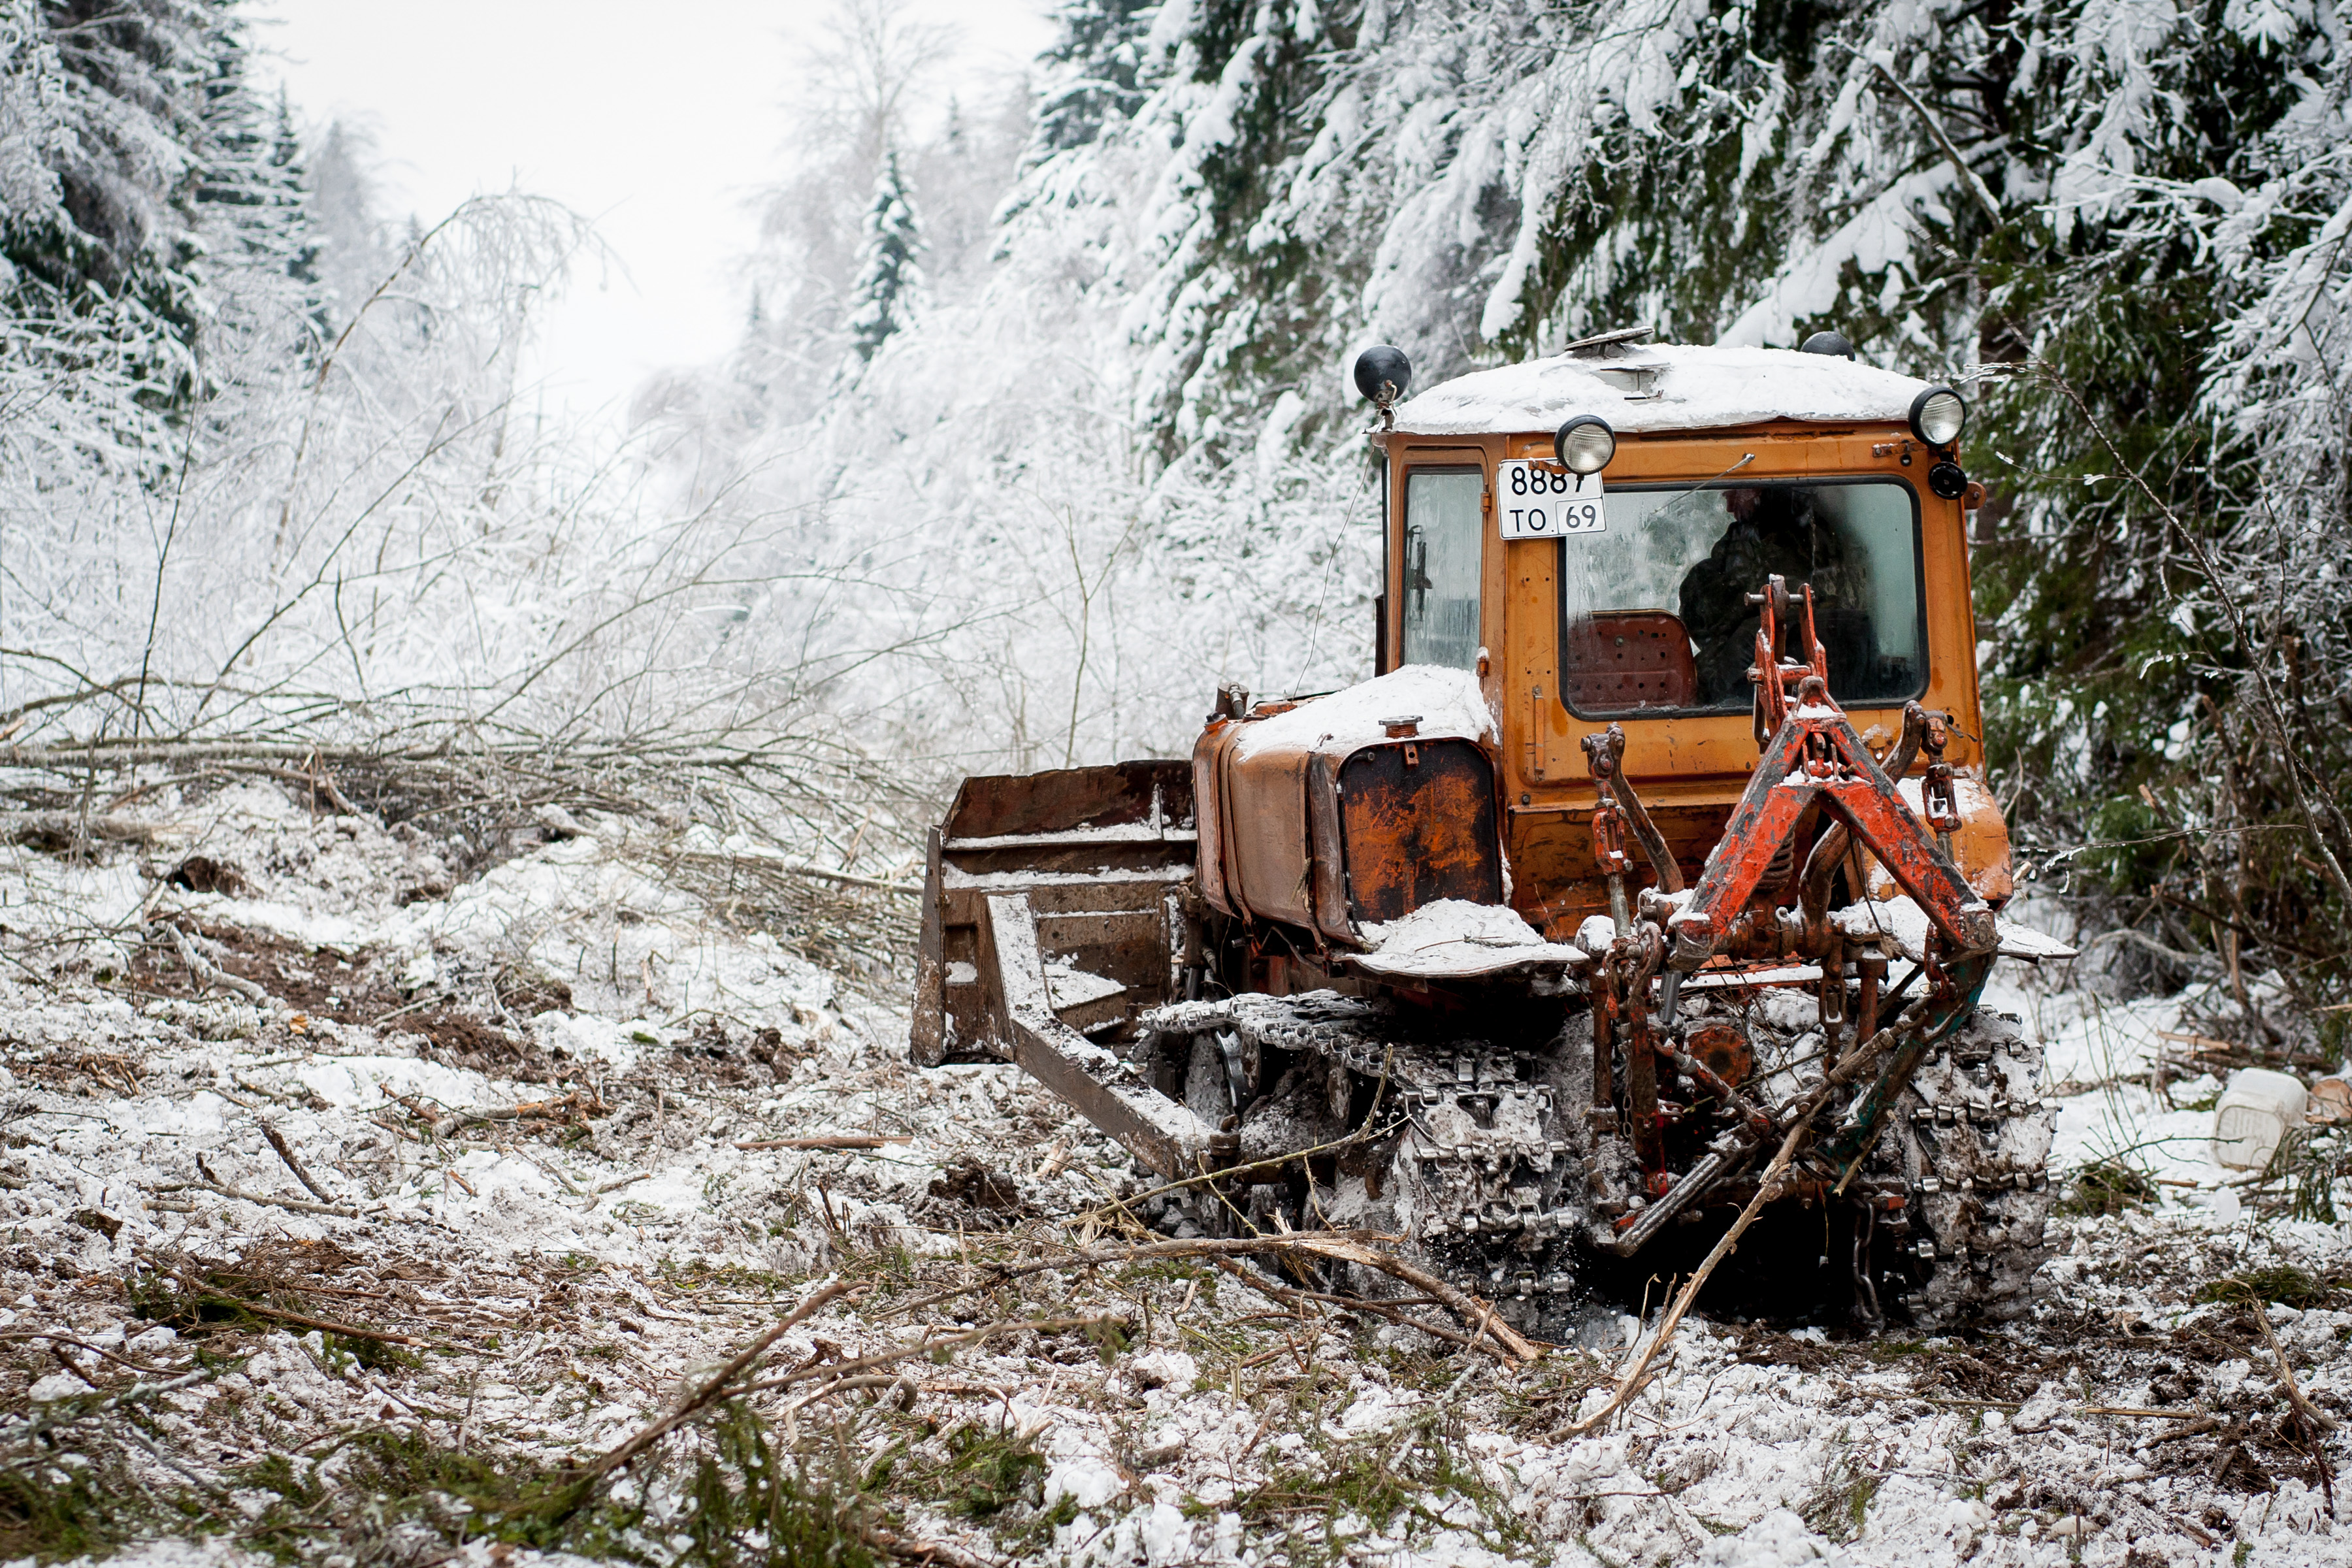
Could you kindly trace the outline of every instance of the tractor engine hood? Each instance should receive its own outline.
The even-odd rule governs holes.
[[[1364,945],[1366,926],[1393,922],[1440,900],[1502,906],[1510,888],[1501,839],[1496,722],[1472,674],[1455,669],[1411,666],[1339,692],[1295,703],[1263,702],[1244,719],[1213,718],[1193,752],[1202,894],[1227,915],[1299,925],[1347,949]]]

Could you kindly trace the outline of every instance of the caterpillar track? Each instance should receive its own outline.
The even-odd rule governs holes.
[[[1575,1071],[1590,1016],[1571,1016],[1550,1051],[1513,1053],[1475,1039],[1416,1040],[1393,1005],[1327,992],[1176,1004],[1145,1013],[1132,1058],[1149,1073],[1181,1061],[1188,1105],[1221,1120],[1237,1114],[1242,1197],[1162,1203],[1152,1215],[1164,1231],[1222,1234],[1242,1227],[1364,1226],[1403,1237],[1424,1265],[1484,1286],[1516,1328],[1571,1338],[1617,1304],[1595,1285],[1596,1237],[1612,1216],[1590,1170],[1629,1158],[1622,1139],[1592,1135],[1588,1119],[1567,1111],[1590,1100],[1590,1074]],[[1897,1132],[1874,1151],[1846,1209],[1856,1319],[1874,1323],[1894,1310],[1922,1328],[2015,1317],[2029,1308],[2053,1194],[2045,1167],[2056,1112],[2043,1099],[2042,1054],[2006,1016],[1978,1010],[1932,1052],[1898,1101]],[[1746,1008],[1745,1020],[1759,1047],[1759,1084],[1793,1100],[1819,1085],[1822,1037],[1795,999],[1779,993]],[[1688,1221],[1710,1241],[1755,1186],[1734,1176]],[[1367,1275],[1358,1288],[1389,1289],[1383,1277]],[[1284,1158],[1300,1149],[1330,1149],[1325,1157]],[[1820,1273],[1848,1261],[1823,1254]]]

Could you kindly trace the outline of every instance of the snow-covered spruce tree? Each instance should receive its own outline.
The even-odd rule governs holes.
[[[228,348],[251,321],[222,317],[218,291],[228,286],[282,332],[302,316],[313,248],[306,234],[301,178],[287,111],[273,112],[251,89],[244,19],[230,0],[151,0],[40,5],[11,0],[0,16],[1,198],[0,319],[8,335],[5,365],[13,400],[32,398],[47,412],[17,432],[39,447],[64,434],[74,460],[103,459],[155,475],[170,465],[168,426],[183,418],[202,393],[207,347]],[[257,277],[282,284],[266,305],[246,285]]]
[[[859,368],[870,362],[887,339],[905,326],[922,296],[923,279],[919,260],[923,247],[898,151],[886,150],[866,216],[857,273],[850,297],[847,322],[851,350]]]
[[[5,123],[5,227],[0,227],[0,318],[5,319],[7,404],[43,406],[42,416],[18,424],[22,460],[46,450],[66,464],[94,458],[156,472],[167,443],[160,439],[168,415],[185,408],[198,384],[194,352],[203,254],[194,207],[208,62],[203,48],[206,20],[201,6],[176,0],[50,5],[8,0],[0,25],[0,123]]]
[[[1037,99],[1033,145],[1040,156],[1066,152],[1092,143],[1109,125],[1127,120],[1142,102],[1148,34],[1159,6],[1151,0],[1066,0],[1055,11],[1060,36],[1038,62],[1045,77]]]

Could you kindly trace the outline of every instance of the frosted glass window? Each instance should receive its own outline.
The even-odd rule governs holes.
[[[1479,617],[1485,479],[1479,468],[1414,469],[1407,475],[1402,594],[1402,662],[1474,670],[1481,640]]]
[[[1578,713],[1748,710],[1759,611],[1745,600],[1778,574],[1795,593],[1811,584],[1833,697],[1843,702],[1894,704],[1924,693],[1927,670],[1916,498],[1909,486],[1886,480],[1611,489],[1604,500],[1606,531],[1560,540],[1562,695]],[[1804,657],[1793,627],[1782,645],[1787,657]]]

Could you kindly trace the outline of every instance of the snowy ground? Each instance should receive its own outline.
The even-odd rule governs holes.
[[[1194,1258],[985,1282],[989,1263],[1042,1260],[1075,1240],[1113,1237],[1087,1215],[1137,1173],[1042,1091],[1006,1068],[919,1071],[905,1061],[903,1017],[688,894],[676,873],[678,837],[645,825],[551,820],[544,842],[467,880],[429,836],[315,815],[261,784],[182,804],[166,792],[138,808],[163,835],[79,865],[30,848],[0,863],[0,1555],[508,1567],[545,1551],[713,1563],[859,1562],[884,1539],[843,1525],[844,1499],[890,1535],[901,1556],[937,1542],[982,1560],[1070,1563],[2352,1563],[2312,1459],[2287,1424],[2275,1363],[2246,1307],[2200,1298],[2218,1279],[2250,1281],[2311,1399],[2352,1415],[2352,1261],[2337,1226],[2259,1219],[2205,1160],[2210,1111],[2168,1108],[2128,1080],[2179,1004],[2119,1006],[2063,991],[2005,998],[2052,1041],[2064,1158],[2144,1151],[2165,1186],[2154,1211],[2068,1223],[2032,1322],[1994,1332],[1919,1342],[1693,1321],[1612,1430],[1578,1441],[1554,1435],[1600,1404],[1620,1353],[1553,1352],[1530,1366],[1465,1359],[1415,1331],[1338,1309],[1282,1304],[1240,1272]],[[1019,1320],[1117,1319],[1088,1330],[1019,1330],[891,1368],[888,1383],[795,1408],[790,1392],[755,1402],[762,1425],[702,1426],[568,1515],[548,1500],[829,1278],[862,1290],[789,1331],[767,1364],[775,1373],[913,1343],[933,1331]],[[698,1466],[775,1510],[748,1524],[695,1498]],[[899,1139],[855,1152],[741,1149],[743,1143],[835,1132]],[[2211,1081],[2170,1085],[2170,1105],[2210,1097]],[[325,1200],[299,1184],[273,1130]]]

